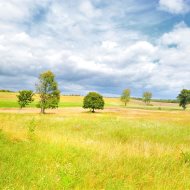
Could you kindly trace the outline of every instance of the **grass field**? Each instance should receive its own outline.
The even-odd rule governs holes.
[[[176,104],[154,103],[151,110],[141,102],[132,100],[128,106],[130,109],[123,108],[119,100],[110,98],[106,98],[106,109],[93,114],[86,111],[78,107],[82,101],[82,97],[75,97],[63,96],[61,99],[61,109],[48,111],[48,114],[43,115],[39,114],[39,110],[34,108],[26,108],[22,110],[16,109],[15,94],[0,94],[0,103],[2,108],[0,110],[0,189],[6,190],[35,189],[61,190],[80,189],[88,190],[95,189],[99,190],[104,189],[108,190],[159,189],[169,190],[180,189],[190,189],[190,111],[180,111]],[[161,110],[156,109],[161,106]]]
[[[165,110],[181,110],[181,108],[179,108],[178,104],[174,103],[153,102],[151,102],[151,104],[153,106],[146,106],[142,101],[133,99],[128,103],[127,108],[132,108],[145,109],[156,110],[160,109]],[[0,108],[19,108],[19,106],[17,102],[17,96],[16,98],[17,93],[14,93],[0,92]],[[68,107],[82,107],[83,101],[83,97],[81,96],[61,96],[60,101],[59,107],[61,108]],[[118,99],[120,98],[104,98],[106,107],[124,107],[122,102]],[[35,108],[38,101],[38,97],[36,94],[34,97],[35,101],[33,102],[28,106],[26,107],[31,108]]]

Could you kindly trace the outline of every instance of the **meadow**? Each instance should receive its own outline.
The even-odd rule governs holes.
[[[177,103],[173,103],[155,102],[151,102],[151,106],[146,106],[143,102],[139,100],[131,99],[126,108],[150,109],[151,110],[161,110],[159,109],[166,110],[181,110]],[[19,106],[17,102],[17,96],[16,98],[17,93],[5,92],[0,92],[0,108],[19,108]],[[81,96],[68,96],[62,95],[60,99],[59,107],[61,108],[70,107],[82,107],[83,101],[83,97]],[[121,102],[119,98],[104,98],[105,100],[105,106],[108,107],[124,107],[123,103]],[[36,100],[29,105],[25,107],[29,108],[35,108],[39,98],[38,95],[35,95],[34,98]]]
[[[182,111],[177,104],[153,102],[151,106],[146,106],[141,102],[133,99],[125,109],[118,98],[105,98],[106,104],[105,110],[99,111],[94,114],[82,109],[81,107],[83,97],[77,96],[61,96],[60,109],[54,110],[48,110],[46,115],[39,114],[39,109],[35,108],[35,103],[21,111],[18,107],[16,102],[15,93],[0,93],[0,189],[6,190],[35,189],[61,190],[65,189],[88,190],[94,189],[101,190],[117,190],[150,189],[154,190],[159,189],[169,190],[180,189],[190,189],[190,110]]]

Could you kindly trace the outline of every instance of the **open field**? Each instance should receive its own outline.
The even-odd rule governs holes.
[[[153,106],[146,106],[142,101],[133,99],[128,103],[127,108],[132,108],[145,109],[156,110],[160,109],[165,110],[181,110],[177,103],[171,103],[155,102],[151,102],[151,105]],[[17,96],[16,98],[17,93],[14,93],[0,92],[0,108],[19,108],[17,101]],[[59,107],[61,108],[68,107],[82,107],[83,99],[83,97],[81,96],[61,96]],[[122,102],[121,102],[119,98],[104,98],[106,107],[124,107]],[[38,96],[36,94],[34,97],[35,101],[27,107],[31,108],[35,108],[38,100]]]
[[[190,189],[190,111],[179,111],[176,104],[167,104],[159,103],[163,110],[149,110],[140,102],[133,100],[130,104],[130,109],[123,108],[118,99],[106,99],[106,109],[93,114],[88,112],[77,106],[82,101],[82,97],[72,97],[62,96],[63,105],[67,101],[69,105],[71,101],[75,106],[67,106],[61,108],[57,110],[48,110],[48,114],[43,115],[39,114],[39,109],[34,108],[27,108],[20,110],[14,106],[6,107],[0,109],[0,189],[9,189],[14,190],[27,189],[50,189],[48,190],[77,189],[88,190],[95,189],[118,190],[131,189],[153,189]],[[1,93],[0,100],[1,104],[7,97],[7,102],[15,101],[15,94],[10,94],[3,97]],[[144,109],[136,109],[140,107]]]

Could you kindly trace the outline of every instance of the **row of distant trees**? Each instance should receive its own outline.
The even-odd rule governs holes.
[[[131,93],[130,89],[127,89],[123,90],[121,97],[122,98],[120,98],[123,103],[124,101],[125,106],[126,106],[128,102],[129,102],[131,97]],[[151,101],[152,97],[152,93],[147,91],[143,93],[142,97],[142,101],[145,102],[146,105],[149,105]]]
[[[177,102],[179,102],[179,106],[181,106],[184,110],[188,107],[187,106],[190,102],[190,90],[186,89],[182,89],[178,96],[177,97]],[[121,96],[121,100],[123,103],[124,101],[125,107],[130,100],[131,96],[131,94],[130,89],[125,89],[122,94]],[[152,97],[152,93],[147,91],[143,93],[142,97],[142,101],[145,102],[146,105],[149,105],[151,101]]]
[[[0,92],[13,92],[13,91],[2,89],[0,89]]]
[[[39,94],[39,100],[36,106],[41,109],[41,113],[45,113],[45,110],[49,108],[54,109],[54,108],[58,108],[58,106],[60,99],[60,91],[58,88],[58,84],[55,80],[55,76],[51,71],[47,71],[39,75],[38,81],[36,85],[36,93]],[[95,92],[90,92],[84,97],[83,104],[83,108],[88,109],[95,113],[95,109],[104,109],[104,102],[103,97],[102,95]],[[18,101],[19,106],[20,104],[20,108],[26,107],[26,106],[34,101],[34,92],[30,90],[21,90],[23,91],[19,91],[19,94],[17,95]],[[190,90],[184,89],[183,89],[180,93],[177,98],[179,102],[179,105],[185,110],[187,106],[190,102]],[[125,103],[125,107],[129,101],[131,97],[131,93],[130,89],[123,90],[120,100]],[[142,97],[142,101],[147,105],[149,105],[151,101],[152,97],[152,93],[147,91],[143,93]]]

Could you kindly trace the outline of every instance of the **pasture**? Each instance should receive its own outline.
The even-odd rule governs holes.
[[[133,99],[125,109],[118,98],[105,98],[106,105],[105,110],[93,114],[81,108],[83,97],[77,96],[61,96],[60,109],[54,110],[48,110],[46,115],[39,114],[39,109],[35,108],[35,102],[27,108],[20,110],[17,105],[15,93],[0,93],[0,189],[9,189],[14,190],[27,189],[47,189],[51,190],[74,189],[81,190],[102,189],[108,190],[159,189],[190,189],[190,112],[181,110],[177,104],[171,104],[155,102],[150,106],[146,106],[141,102]]]
[[[151,106],[146,106],[142,101],[138,100],[131,99],[129,103],[127,104],[127,108],[132,108],[145,109],[156,110],[160,109],[165,110],[181,110],[181,108],[175,103],[171,103],[155,102],[151,102]],[[19,108],[19,106],[17,102],[17,98],[16,97],[17,93],[14,93],[0,92],[0,108]],[[83,97],[81,96],[61,96],[59,106],[60,108],[71,107],[82,107],[83,99]],[[104,98],[106,107],[124,107],[123,103],[121,102],[119,98]],[[34,97],[35,101],[33,102],[28,106],[26,107],[31,108],[35,108],[38,100],[39,99],[38,95],[35,95]]]

